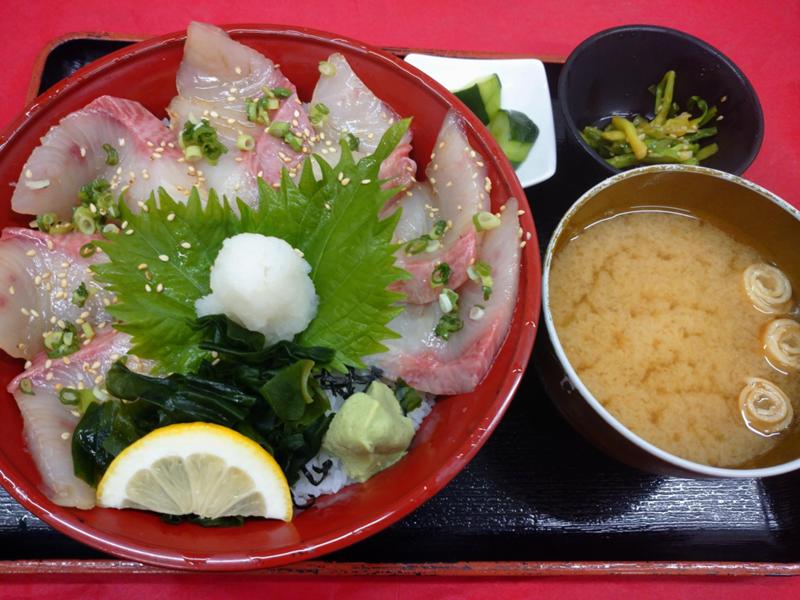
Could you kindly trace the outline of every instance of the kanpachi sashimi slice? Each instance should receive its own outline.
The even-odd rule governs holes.
[[[490,300],[484,300],[481,285],[470,280],[459,289],[459,314],[464,327],[444,340],[433,332],[442,314],[438,301],[423,305],[406,305],[404,311],[390,323],[389,327],[400,335],[399,339],[385,341],[389,351],[370,357],[369,362],[381,368],[387,376],[394,378],[400,377],[419,390],[435,394],[454,394],[470,392],[483,380],[508,333],[517,299],[520,263],[519,221],[517,214],[518,205],[515,199],[510,199],[506,204],[498,227],[485,233],[480,252],[480,259],[492,267],[493,289]],[[482,306],[482,310],[472,310]]]
[[[475,214],[489,209],[489,194],[491,186],[484,160],[469,144],[457,114],[451,110],[445,117],[426,171],[428,182],[415,184],[391,204],[389,208],[400,207],[403,211],[395,233],[395,242],[404,243],[430,232],[437,221],[445,221],[448,227],[435,250],[410,254],[402,247],[397,253],[397,265],[410,273],[413,278],[396,283],[393,289],[406,293],[406,301],[416,304],[425,304],[433,301],[440,292],[429,284],[432,272],[439,264],[446,263],[451,271],[448,287],[455,290],[467,280],[467,269],[476,259],[480,242],[473,220]]]
[[[355,73],[345,58],[340,53],[334,53],[327,58],[328,70],[320,76],[314,91],[310,105],[321,103],[327,107],[329,113],[318,129],[318,139],[314,151],[322,155],[328,163],[334,165],[338,162],[340,153],[339,140],[348,133],[358,139],[357,158],[374,152],[384,133],[400,116],[387,104],[378,98]],[[382,164],[379,174],[380,178],[388,180],[391,187],[405,187],[415,179],[416,164],[410,157],[412,135],[409,131],[390,155]]]
[[[113,362],[126,353],[130,347],[130,336],[112,331],[108,331],[97,336],[91,343],[70,356],[51,360],[41,353],[34,359],[31,366],[15,378],[8,386],[8,392],[14,396],[23,419],[25,441],[41,475],[44,490],[49,499],[59,505],[88,509],[95,505],[95,490],[74,475],[71,447],[72,434],[81,416],[73,407],[62,404],[59,398],[59,391],[65,387],[90,390],[102,385],[105,374]],[[127,363],[128,368],[147,369],[134,356]],[[30,386],[30,393],[25,393],[20,387],[22,380],[27,380],[25,387]]]
[[[247,115],[246,100],[264,96],[264,88],[284,87],[294,93],[295,87],[280,71],[273,62],[255,50],[231,39],[224,30],[206,23],[193,22],[188,26],[183,58],[177,74],[176,82],[178,94],[171,103],[167,111],[171,118],[173,130],[178,134],[187,121],[197,122],[205,118],[216,130],[219,138],[230,150],[235,149],[239,133],[251,134],[256,140],[263,132],[264,127],[248,120]]]
[[[277,111],[273,116],[273,123],[285,123],[289,130],[298,140],[299,149],[294,149],[283,139],[270,134],[262,135],[257,141],[251,168],[254,174],[272,184],[279,184],[281,173],[285,167],[292,178],[298,178],[303,160],[309,155],[312,150],[316,135],[308,116],[306,107],[300,101],[296,95],[292,96],[282,101]]]
[[[118,194],[124,191],[131,207],[135,208],[135,202],[146,200],[154,189],[161,185],[174,199],[186,198],[197,180],[179,160],[182,156],[174,136],[163,123],[138,102],[109,96],[101,96],[82,109],[66,116],[45,135],[24,166],[12,197],[12,209],[19,213],[35,215],[54,212],[63,220],[71,220],[73,207],[79,205],[78,194],[82,186],[98,178],[106,179]],[[107,160],[106,144],[116,151],[118,158],[116,165]]]
[[[89,324],[95,332],[110,323],[111,319],[105,307],[114,300],[113,295],[94,281],[88,266],[105,259],[99,251],[88,257],[81,256],[80,248],[99,237],[79,234],[51,235],[36,230],[21,228],[5,228],[0,237],[0,348],[15,357],[29,358],[43,350],[43,334],[60,327],[59,323],[70,322],[80,330],[84,323]],[[89,295],[82,307],[72,301],[72,296],[83,283]]]

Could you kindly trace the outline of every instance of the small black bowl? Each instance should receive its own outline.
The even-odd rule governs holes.
[[[761,107],[754,89],[740,69],[717,49],[697,38],[673,29],[647,25],[628,25],[602,31],[588,38],[573,50],[562,69],[558,84],[559,103],[566,122],[568,139],[590,156],[608,174],[619,173],[619,169],[612,167],[582,139],[581,130],[588,125],[595,125],[611,115],[652,115],[654,100],[647,87],[657,83],[668,70],[676,71],[675,99],[683,110],[690,96],[697,95],[718,108],[723,120],[710,123],[718,126],[719,132],[715,137],[704,139],[703,144],[716,142],[719,147],[718,153],[703,161],[702,165],[739,175],[744,172],[757,155],[762,142],[764,125]]]

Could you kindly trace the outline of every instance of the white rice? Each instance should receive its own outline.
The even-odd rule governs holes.
[[[340,459],[323,450],[305,465],[305,470],[313,476],[323,471],[323,466],[327,461],[331,461],[331,465],[325,477],[317,484],[312,483],[303,472],[297,481],[292,487],[292,492],[296,503],[301,506],[308,504],[311,500],[323,495],[336,493],[346,486],[356,482],[347,475]],[[406,416],[413,422],[416,432],[423,421],[432,410],[435,402],[434,396],[422,394],[423,401],[421,405]],[[344,400],[341,396],[336,396],[331,398],[332,411],[336,413]]]

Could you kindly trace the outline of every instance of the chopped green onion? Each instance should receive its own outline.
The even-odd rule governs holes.
[[[315,103],[311,108],[309,112],[309,120],[313,125],[318,127],[322,125],[328,117],[330,111],[328,107],[323,103]]]
[[[293,92],[289,89],[284,87],[274,87],[271,91],[274,96],[278,98],[287,98],[291,96]]]
[[[93,242],[90,242],[83,245],[79,250],[80,256],[86,258],[92,256],[96,252],[97,248]]]
[[[108,223],[103,226],[101,231],[105,234],[112,233],[119,233],[120,229],[119,228],[116,224],[110,223]]]
[[[247,119],[252,122],[256,122],[259,117],[258,106],[258,102],[255,100],[249,98],[245,100],[245,104],[247,115]]]
[[[488,300],[491,297],[493,284],[492,269],[488,263],[481,261],[477,261],[467,269],[468,276],[471,280],[481,284],[483,293],[484,300]]]
[[[279,105],[279,100],[275,98],[268,98],[266,101],[266,106],[268,110],[276,110],[279,108],[280,104]]]
[[[64,234],[68,233],[73,230],[74,226],[72,223],[66,222],[59,222],[51,227],[49,233],[56,235]]]
[[[464,324],[462,320],[454,311],[443,315],[437,324],[434,330],[435,335],[447,341],[451,333],[454,333],[462,329]]]
[[[471,308],[469,314],[469,318],[472,320],[478,320],[482,319],[485,313],[485,306],[477,304]]]
[[[437,251],[441,246],[441,242],[437,239],[431,239],[427,244],[425,248],[425,253],[431,253]]]
[[[431,238],[437,240],[442,238],[448,227],[447,221],[443,220],[437,220],[434,225],[431,234]]]
[[[402,378],[398,378],[395,387],[395,395],[405,415],[417,408],[422,404],[422,398],[419,392],[415,389],[409,386]]]
[[[405,244],[404,249],[405,253],[409,255],[415,255],[425,251],[431,239],[429,235],[423,235],[410,241]]]
[[[289,133],[290,126],[288,122],[282,121],[275,121],[269,126],[268,133],[274,137],[283,138]]]
[[[59,358],[73,353],[79,349],[80,343],[76,326],[72,322],[67,322],[63,328],[47,332],[44,337],[44,344],[48,358]]]
[[[473,215],[473,223],[477,231],[486,231],[494,229],[501,224],[500,218],[496,215],[487,211],[481,211]]]
[[[447,284],[449,280],[452,271],[450,266],[446,263],[442,263],[434,267],[431,278],[431,286],[436,287]]]
[[[184,156],[187,161],[194,161],[202,159],[203,154],[201,147],[197,145],[189,145],[184,150]]]
[[[88,339],[94,337],[95,333],[90,323],[86,322],[84,322],[81,326],[82,332],[84,336],[84,337]]]
[[[359,138],[351,133],[347,132],[344,137],[346,142],[348,146],[351,151],[358,151],[360,146],[360,142]]]
[[[444,288],[438,298],[441,311],[446,314],[458,309],[458,305],[459,295],[454,291],[448,288]]]
[[[32,380],[28,378],[24,378],[20,380],[19,388],[23,393],[29,395],[35,395],[33,388]]]
[[[77,289],[73,293],[71,298],[71,302],[79,307],[83,307],[85,303],[89,296],[89,292],[84,282],[81,282]]]
[[[82,233],[88,235],[95,234],[97,227],[95,216],[89,208],[85,206],[81,206],[74,209],[73,216],[73,222],[78,230]]]
[[[37,217],[36,222],[38,229],[46,233],[49,233],[52,227],[57,223],[58,219],[56,213],[45,213]]]
[[[62,404],[66,406],[73,406],[81,415],[84,414],[89,405],[98,399],[92,389],[79,389],[66,387],[59,390],[59,399]]]
[[[334,65],[328,61],[321,61],[318,68],[321,75],[328,77],[333,77],[336,73],[336,69]]]
[[[105,164],[109,166],[116,166],[119,162],[119,158],[117,150],[110,144],[104,143],[102,146],[102,148],[106,154]]]
[[[695,154],[695,158],[699,161],[704,160],[718,152],[718,146],[715,142],[702,148]]]
[[[200,122],[195,124],[190,121],[186,121],[180,136],[180,141],[181,145],[184,149],[184,154],[187,160],[195,160],[198,158],[197,154],[199,149],[200,156],[205,157],[209,164],[216,165],[218,160],[222,154],[227,153],[228,149],[219,140],[217,135],[216,128],[212,127],[207,119],[202,119]]]
[[[237,148],[244,151],[252,151],[255,147],[255,141],[252,136],[247,134],[242,133],[237,136]]]
[[[302,149],[302,140],[290,131],[283,138],[286,143],[296,152],[300,152]]]

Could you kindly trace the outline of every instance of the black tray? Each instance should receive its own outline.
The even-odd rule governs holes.
[[[326,561],[381,563],[432,563],[470,561],[677,561],[800,562],[800,475],[789,475],[767,480],[707,480],[674,478],[645,474],[612,461],[584,441],[556,412],[536,376],[535,355],[514,402],[493,436],[466,469],[439,494],[402,521],[367,540],[326,557]],[[100,558],[104,555],[59,533],[26,511],[0,488],[0,560]],[[564,138],[563,120],[553,96],[559,169],[553,179],[525,190],[535,217],[542,253],[559,218],[576,198],[596,181],[572,168]],[[40,92],[87,63],[130,42],[108,39],[80,38],[64,42],[52,48],[43,64]],[[551,94],[555,94],[560,63],[545,63]]]

